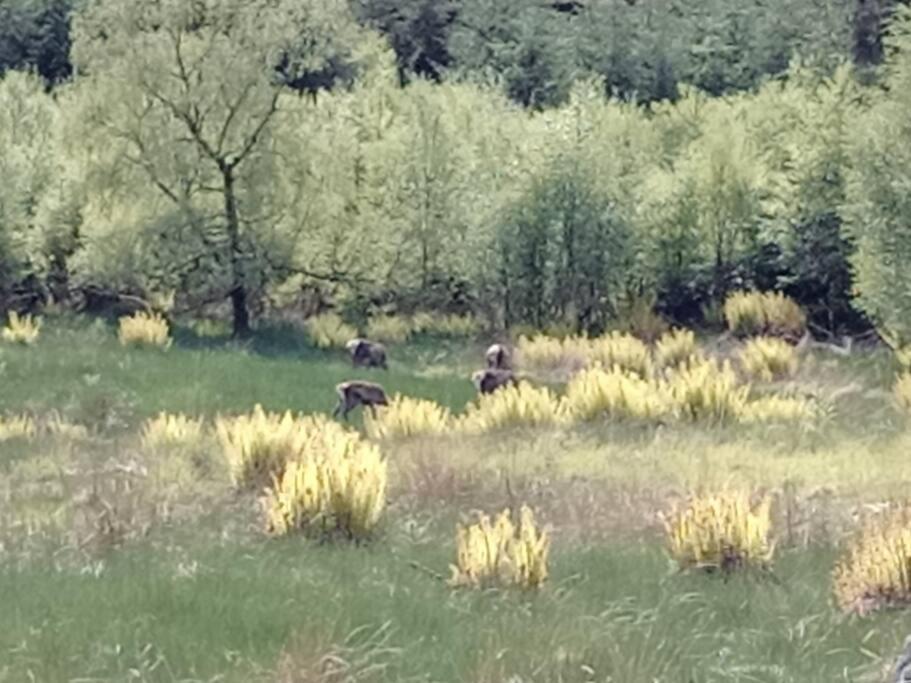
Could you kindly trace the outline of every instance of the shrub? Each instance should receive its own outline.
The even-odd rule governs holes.
[[[216,417],[215,431],[229,466],[231,479],[235,486],[252,488],[267,485],[283,472],[287,463],[299,455],[313,439],[324,441],[343,437],[346,432],[341,426],[324,415],[314,416],[294,416],[288,411],[283,414],[267,413],[258,403],[251,414],[232,417]]]
[[[668,331],[668,323],[662,316],[655,312],[656,296],[634,296],[622,302],[620,308],[619,316],[623,323],[621,327],[622,330],[649,344],[653,343]]]
[[[0,417],[0,442],[15,438],[22,438],[27,439],[34,438],[36,431],[35,421],[26,415],[18,416]]]
[[[211,338],[226,337],[231,335],[231,328],[229,322],[207,318],[190,321],[189,327],[194,334],[201,338]]]
[[[346,343],[357,336],[357,330],[344,322],[338,314],[329,312],[310,317],[305,324],[305,328],[310,339],[318,348],[344,348]]]
[[[577,374],[568,384],[563,401],[563,409],[568,421],[587,421],[603,417],[642,419],[652,419],[667,413],[667,404],[660,386],[654,381],[646,380],[635,374],[616,367],[609,370],[596,367]]]
[[[911,413],[911,371],[900,374],[893,388],[893,394],[899,407],[905,411]]]
[[[312,422],[312,436],[305,441],[280,476],[275,476],[273,485],[263,499],[269,533],[283,535],[299,532],[312,536],[341,536],[356,541],[369,537],[379,521],[386,504],[387,464],[376,446],[364,441],[354,432],[340,429],[334,422]]]
[[[864,614],[886,607],[911,606],[911,507],[904,507],[864,524],[864,529],[850,544],[836,566],[833,574],[835,599],[840,608],[846,611]]]
[[[655,358],[657,365],[661,368],[673,368],[689,361],[699,359],[699,353],[694,332],[688,329],[675,328],[661,336],[655,344]]]
[[[741,366],[749,376],[766,382],[794,376],[798,368],[798,357],[795,348],[781,339],[770,337],[759,337],[748,340],[738,355]]]
[[[724,303],[724,316],[732,333],[739,337],[763,335],[778,336],[796,339],[802,335],[806,328],[806,316],[795,301],[781,293],[733,292]]]
[[[411,330],[415,333],[422,333],[444,337],[459,338],[476,336],[482,328],[477,319],[470,315],[440,315],[421,312],[414,315],[411,320]]]
[[[688,363],[669,372],[666,388],[675,412],[682,418],[696,421],[703,420],[721,422],[739,418],[743,411],[749,392],[749,386],[739,386],[736,375],[727,361],[720,365],[716,360],[702,360]]]
[[[605,367],[616,367],[638,374],[642,377],[648,377],[651,372],[651,357],[648,348],[644,342],[631,335],[614,332],[589,341],[587,352],[587,364],[599,363]]]
[[[372,340],[388,343],[403,343],[407,341],[411,335],[411,326],[409,320],[400,316],[390,315],[381,315],[369,319],[367,327],[367,337]]]
[[[549,537],[546,531],[537,529],[532,511],[526,506],[522,506],[520,513],[519,525],[513,525],[509,510],[504,510],[492,525],[487,515],[481,514],[477,523],[469,525],[459,525],[457,529],[457,564],[451,566],[452,574],[449,585],[479,587],[496,583],[528,589],[541,587],[548,574]]]
[[[538,335],[533,337],[519,336],[517,343],[517,361],[522,367],[531,371],[545,372],[562,371],[573,373],[585,367],[589,361],[589,343],[586,338],[575,336],[566,337],[561,339],[544,335]]]
[[[548,426],[558,424],[561,420],[561,411],[559,402],[550,390],[533,386],[526,382],[521,382],[516,386],[505,386],[491,394],[481,395],[475,403],[469,404],[466,412],[456,424],[457,429],[471,433],[482,433],[510,427],[529,426]]]
[[[9,313],[7,326],[2,330],[2,337],[6,342],[28,345],[33,344],[37,339],[39,335],[42,322],[40,318],[34,318],[30,315],[26,315],[21,317],[14,311],[10,311]]]
[[[771,498],[765,498],[756,506],[751,505],[750,497],[743,493],[727,492],[715,495],[691,498],[687,505],[664,518],[669,554],[681,569],[693,569],[730,571],[750,567],[763,568],[770,564],[775,546],[769,540],[771,525]]]
[[[816,408],[812,402],[799,398],[778,396],[772,395],[747,402],[742,411],[741,417],[742,421],[749,423],[780,422],[799,422],[813,419],[816,415]]]
[[[172,342],[169,333],[169,327],[167,322],[159,313],[148,313],[140,311],[131,316],[124,316],[119,319],[119,331],[118,335],[120,343],[125,346],[140,346],[155,347],[165,349],[169,348]]]
[[[142,445],[146,448],[153,449],[162,447],[185,446],[192,446],[198,444],[204,436],[203,418],[193,418],[180,414],[169,414],[162,411],[159,415],[146,421],[141,428],[140,437]]]
[[[377,439],[409,437],[420,435],[435,435],[445,433],[451,425],[452,417],[449,409],[431,401],[396,395],[391,398],[389,405],[379,412],[375,418],[368,412],[365,417],[365,424],[369,437]]]

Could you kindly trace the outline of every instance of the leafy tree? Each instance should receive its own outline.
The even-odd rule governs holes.
[[[5,0],[0,6],[0,75],[9,70],[34,70],[50,84],[56,84],[71,77],[72,67],[69,58],[70,43],[69,22],[72,5],[72,0]]]
[[[92,145],[89,173],[97,180],[87,213],[84,253],[79,264],[83,278],[103,278],[125,287],[203,291],[205,299],[229,298],[235,335],[249,332],[251,303],[266,284],[294,266],[287,260],[299,235],[276,218],[297,208],[272,183],[277,152],[273,131],[287,97],[286,84],[297,75],[321,69],[334,54],[337,37],[353,40],[358,36],[341,2],[269,0],[188,3],[181,0],[165,0],[138,4],[121,0],[92,0],[76,18],[74,56],[82,75],[79,86],[82,97],[76,113],[85,124],[86,145]]]

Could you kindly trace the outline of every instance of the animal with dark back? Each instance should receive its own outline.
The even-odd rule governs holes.
[[[369,408],[372,415],[376,417],[376,406],[388,406],[388,399],[384,390],[380,385],[365,381],[355,380],[341,383],[336,386],[336,391],[338,395],[338,403],[332,413],[333,417],[337,417],[341,414],[342,418],[347,421],[348,413],[358,406],[365,406]]]
[[[352,363],[353,367],[378,367],[384,369],[388,369],[386,351],[384,346],[379,343],[359,338],[350,340],[345,346],[351,355]]]
[[[488,369],[476,371],[472,376],[472,381],[480,394],[490,394],[501,387],[509,385],[517,386],[517,381],[512,371],[488,368]]]

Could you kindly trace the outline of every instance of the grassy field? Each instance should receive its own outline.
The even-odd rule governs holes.
[[[424,340],[393,351],[389,373],[353,371],[342,353],[314,351],[292,330],[270,332],[243,346],[181,332],[168,352],[121,349],[110,326],[63,317],[49,320],[35,347],[0,346],[0,413],[59,414],[66,422],[88,428],[0,441],[0,681],[238,681],[328,682],[355,681],[525,682],[882,681],[911,624],[909,613],[897,610],[863,618],[840,614],[832,599],[831,573],[842,543],[864,511],[890,498],[906,498],[911,477],[911,435],[888,395],[895,368],[884,354],[806,357],[792,387],[816,396],[826,409],[811,425],[757,427],[601,424],[579,428],[416,439],[383,445],[390,462],[389,506],[376,539],[359,546],[265,537],[256,497],[232,492],[214,444],[208,443],[192,458],[142,449],[135,432],[143,419],[163,410],[208,416],[251,409],[256,402],[271,410],[328,411],[334,403],[333,384],[356,376],[379,378],[389,391],[434,399],[458,412],[474,395],[468,376],[481,357],[484,345]],[[689,492],[734,483],[772,494],[778,548],[772,577],[678,574],[663,547],[658,515]],[[550,581],[539,592],[452,590],[445,583],[455,552],[454,528],[461,515],[475,509],[496,511],[517,501],[528,502],[552,529]]]

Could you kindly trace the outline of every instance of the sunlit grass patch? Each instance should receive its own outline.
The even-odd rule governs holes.
[[[404,317],[393,315],[381,315],[372,317],[368,321],[366,335],[370,340],[388,343],[404,343],[410,338],[412,331],[411,321]]]
[[[442,435],[452,427],[452,416],[449,409],[433,401],[396,395],[390,399],[389,405],[382,408],[374,418],[369,412],[365,416],[365,425],[368,435],[373,439],[402,438],[424,435]]]
[[[14,416],[0,416],[0,442],[6,441],[12,439],[30,439],[35,437],[37,431],[34,419],[26,415],[22,415]]]
[[[157,416],[146,421],[141,427],[140,438],[143,446],[150,449],[165,447],[191,447],[199,444],[204,436],[204,423],[202,418],[195,418],[180,414],[172,414],[161,412]]]
[[[346,343],[357,336],[357,329],[344,322],[340,316],[335,313],[329,312],[310,317],[305,324],[306,331],[313,344],[319,348],[327,349],[332,348],[344,348]]]
[[[36,318],[31,315],[20,316],[14,311],[10,311],[8,315],[8,320],[7,324],[0,333],[4,341],[24,345],[31,345],[35,343],[39,336],[42,323],[41,318]]]
[[[160,314],[140,311],[133,315],[121,317],[119,321],[118,337],[122,346],[150,347],[168,349],[172,343],[168,323]]]
[[[666,414],[670,407],[661,386],[653,380],[644,379],[638,375],[617,367],[606,369],[596,367],[578,373],[568,383],[562,406],[568,421],[586,421],[602,418],[637,419],[654,419]]]
[[[716,422],[736,421],[741,416],[749,394],[749,386],[740,386],[735,372],[728,361],[721,363],[714,360],[704,360],[687,363],[669,372],[667,383],[667,393],[678,416],[686,420]]]
[[[797,372],[799,363],[797,353],[794,347],[781,339],[769,337],[757,337],[747,341],[744,346],[739,352],[739,361],[744,370],[750,377],[766,382],[793,377]]]
[[[794,300],[779,292],[751,292],[739,291],[729,295],[723,306],[724,316],[730,331],[738,337],[763,335],[785,337],[797,339],[806,331],[806,315]]]
[[[741,420],[746,423],[787,422],[805,422],[814,419],[818,414],[818,407],[812,402],[804,398],[787,396],[772,395],[750,400],[742,407]]]
[[[475,402],[469,404],[463,416],[456,421],[455,428],[468,433],[483,433],[507,428],[556,426],[562,422],[562,413],[558,399],[547,387],[536,387],[526,382],[521,382],[517,385],[503,387],[492,393],[479,396]]]
[[[655,361],[659,368],[672,368],[699,358],[700,353],[696,341],[695,333],[688,329],[676,328],[660,336],[655,345]]]

